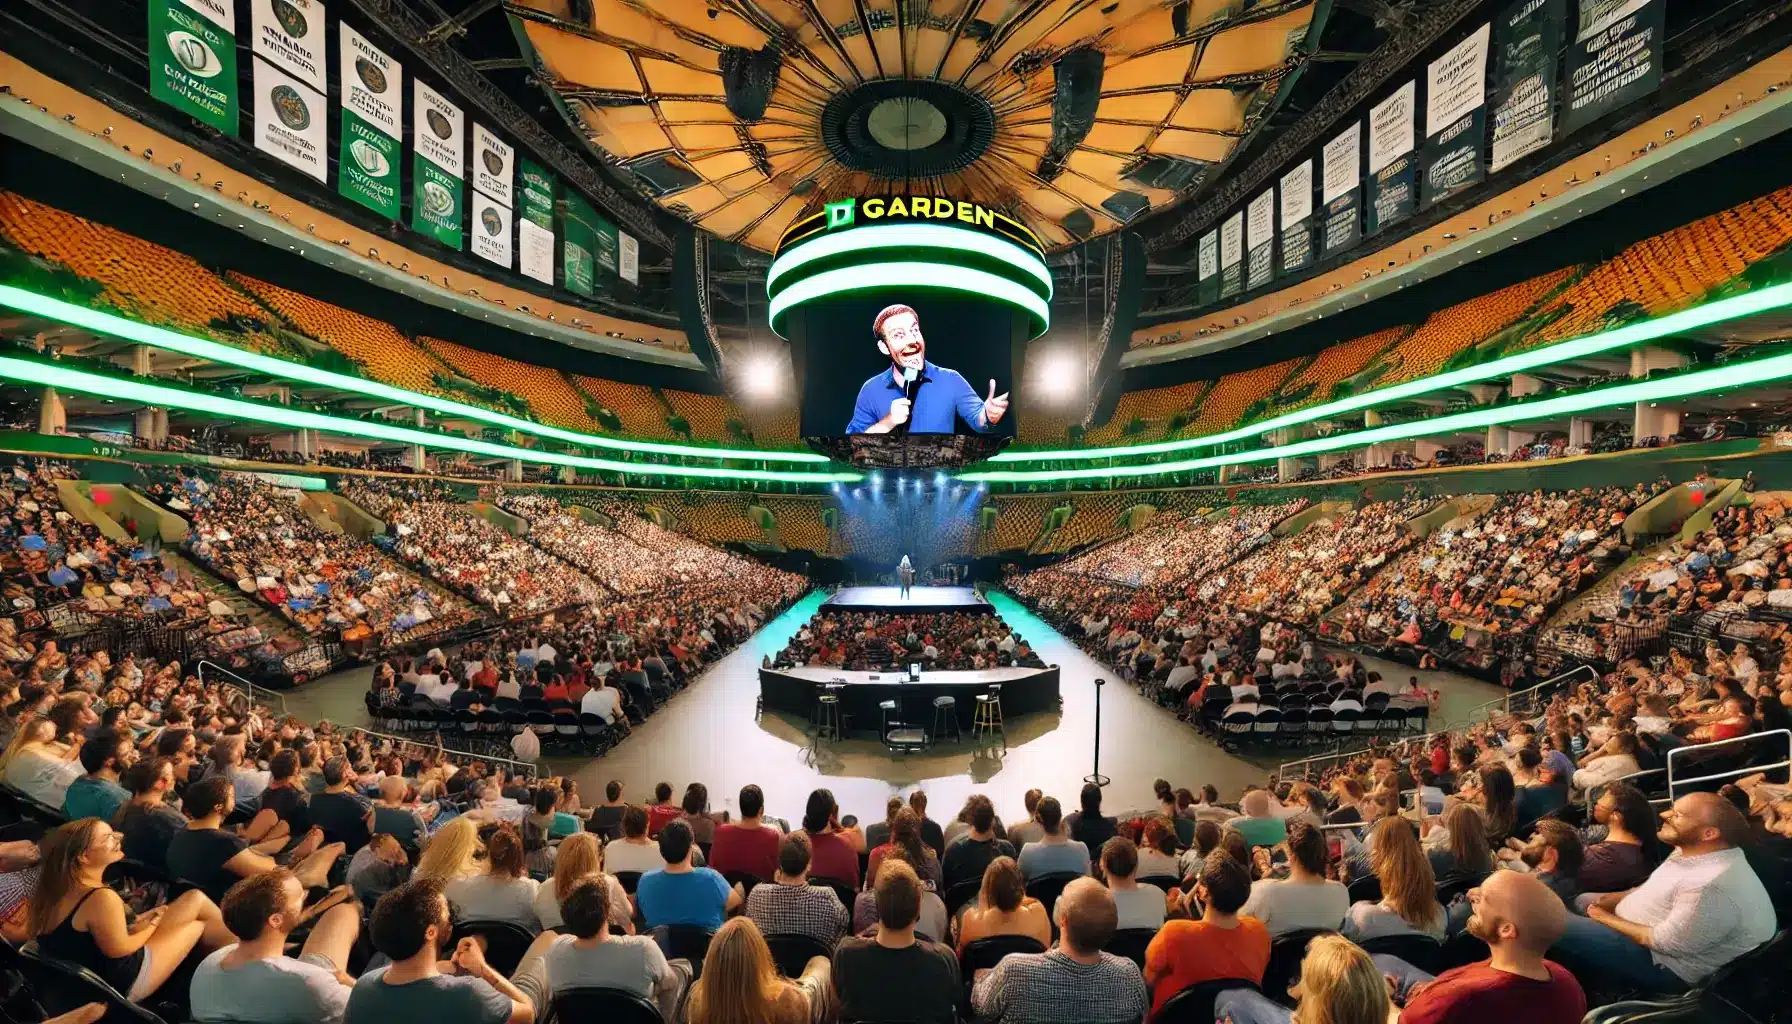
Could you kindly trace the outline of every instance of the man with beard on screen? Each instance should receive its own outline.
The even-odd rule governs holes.
[[[902,432],[944,434],[955,433],[955,421],[961,419],[977,432],[987,432],[998,424],[1009,407],[1008,393],[996,394],[996,382],[991,379],[987,397],[980,397],[960,373],[925,360],[926,347],[915,309],[903,304],[893,304],[878,312],[872,326],[878,349],[891,360],[891,367],[866,381],[860,389],[852,419],[846,427],[846,434]]]

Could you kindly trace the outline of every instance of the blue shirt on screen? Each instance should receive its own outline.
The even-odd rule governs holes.
[[[984,400],[958,372],[925,361],[916,396],[910,411],[909,433],[955,434],[955,419],[961,419],[977,432],[987,432],[989,427],[980,421]],[[904,384],[893,367],[867,380],[861,387],[852,418],[846,429],[847,434],[861,434],[887,415],[894,400],[904,397]]]
[[[664,925],[693,925],[715,930],[722,926],[730,886],[720,873],[708,868],[697,868],[688,873],[671,874],[660,868],[644,874],[637,884],[636,900],[648,928]]]

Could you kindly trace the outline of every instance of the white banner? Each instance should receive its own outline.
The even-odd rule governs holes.
[[[1413,152],[1415,147],[1415,108],[1416,82],[1410,81],[1371,109],[1369,120],[1370,135],[1368,169],[1370,174],[1375,174],[1399,158]]]
[[[252,11],[253,52],[277,68],[321,94],[327,93],[325,7],[319,0],[253,0]]]
[[[507,207],[513,207],[514,150],[483,125],[475,123],[473,134],[473,188]]]
[[[346,23],[340,23],[339,60],[343,107],[358,116],[370,126],[394,139],[403,139],[403,118],[402,65],[369,42]]]
[[[1313,207],[1313,161],[1309,159],[1297,165],[1282,177],[1280,184],[1280,226],[1285,231],[1292,225],[1305,220],[1311,215]]]
[[[254,62],[254,87],[255,147],[321,181],[328,181],[326,98],[257,57]]]
[[[1221,269],[1230,268],[1239,264],[1243,258],[1244,244],[1244,211],[1238,211],[1223,221],[1221,229]]]
[[[1323,187],[1322,202],[1327,204],[1357,188],[1361,179],[1361,143],[1362,123],[1358,120],[1324,147],[1322,161]]]
[[[463,111],[420,80],[414,80],[414,121],[413,144],[415,152],[428,160],[439,169],[463,181],[465,177],[465,120]]]
[[[1491,26],[1487,23],[1428,66],[1426,136],[1434,137],[1461,118],[1484,104],[1486,96],[1486,82]]]
[[[1576,42],[1583,43],[1646,7],[1652,0],[1579,0],[1579,21]]]
[[[1219,273],[1219,231],[1209,231],[1200,238],[1198,248],[1198,280],[1204,281]]]
[[[518,251],[519,269],[524,275],[548,285],[554,284],[554,256],[555,240],[554,233],[525,218],[517,222]]]
[[[1250,202],[1246,224],[1247,247],[1253,250],[1261,246],[1269,244],[1273,241],[1275,217],[1275,191],[1272,186]]]
[[[618,276],[632,285],[639,285],[639,241],[629,233],[618,231]]]
[[[473,211],[469,226],[473,252],[483,258],[507,268],[512,266],[512,234],[514,217],[511,209],[476,191],[473,195]]]
[[[237,30],[237,24],[234,4],[236,0],[178,0],[181,4],[211,21],[226,32],[234,36]]]

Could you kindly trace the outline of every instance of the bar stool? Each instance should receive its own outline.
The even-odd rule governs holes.
[[[944,734],[948,723],[953,734],[955,743],[962,740],[962,733],[957,715],[955,697],[948,695],[942,695],[935,698],[933,702],[934,713],[932,727],[929,736],[930,742]]]
[[[1006,750],[1006,738],[1001,703],[1001,694],[1002,684],[991,684],[985,693],[977,695],[973,721],[973,739],[979,740],[993,733],[1000,733],[1002,741],[1003,749]]]
[[[893,724],[892,720],[896,713],[898,705],[894,699],[881,701],[878,705],[881,715],[880,740],[894,752],[898,746],[890,741],[891,728]]]
[[[824,688],[824,692],[817,698],[817,724],[816,739],[817,743],[825,740],[840,741],[843,737],[843,727],[839,692],[840,687],[831,685]]]

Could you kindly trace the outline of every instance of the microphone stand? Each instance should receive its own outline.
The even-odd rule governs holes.
[[[1094,762],[1091,774],[1084,777],[1083,781],[1101,787],[1107,786],[1110,782],[1109,778],[1099,772],[1100,733],[1101,713],[1101,691],[1106,681],[1099,677],[1095,679],[1096,694],[1094,732]]]

